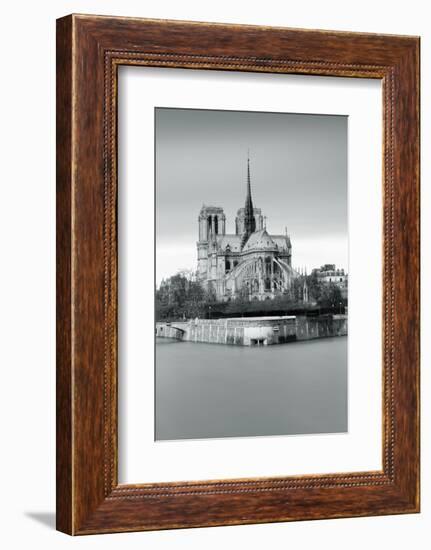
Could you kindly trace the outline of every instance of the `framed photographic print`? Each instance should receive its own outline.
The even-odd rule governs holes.
[[[70,534],[83,534],[419,512],[419,39],[414,37],[123,18],[71,15],[57,21],[57,529]]]

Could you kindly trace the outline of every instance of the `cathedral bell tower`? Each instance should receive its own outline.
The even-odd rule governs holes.
[[[212,279],[216,266],[212,265],[216,260],[217,240],[219,236],[225,235],[226,225],[226,219],[223,209],[219,207],[202,205],[198,220],[199,234],[199,239],[197,243],[198,261],[198,278],[202,280]]]

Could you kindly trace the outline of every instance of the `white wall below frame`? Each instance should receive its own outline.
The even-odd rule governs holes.
[[[160,0],[62,0],[40,3],[16,0],[3,5],[2,47],[10,53],[3,58],[0,111],[3,145],[0,214],[2,255],[1,286],[1,354],[2,376],[0,407],[2,450],[0,461],[2,474],[0,512],[2,523],[1,541],[4,548],[42,548],[46,550],[81,549],[168,549],[207,550],[225,548],[285,548],[351,550],[378,548],[426,550],[429,546],[429,528],[431,521],[431,402],[431,287],[427,282],[431,280],[431,165],[423,154],[422,177],[422,305],[422,379],[423,395],[422,418],[423,433],[422,514],[322,521],[96,536],[73,539],[53,530],[55,503],[55,304],[55,30],[55,18],[72,12],[199,20],[283,26],[422,35],[422,150],[431,151],[431,33],[428,3],[421,0],[364,0],[360,2],[305,0],[298,2],[223,0],[216,2]]]

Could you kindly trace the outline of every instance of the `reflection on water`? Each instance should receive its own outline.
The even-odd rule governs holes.
[[[339,337],[256,348],[210,344],[200,344],[157,338],[156,349],[156,440],[180,439],[346,432],[347,428],[347,337]]]

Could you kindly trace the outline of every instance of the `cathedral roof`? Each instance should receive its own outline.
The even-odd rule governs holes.
[[[226,234],[218,237],[218,244],[223,251],[228,245],[231,251],[232,252],[240,252],[241,248],[241,236],[234,234]]]
[[[286,250],[291,247],[291,242],[289,237],[285,235],[270,235],[273,240],[277,245],[280,250]]]
[[[290,238],[285,235],[269,235],[265,228],[252,234],[245,245],[243,250],[248,251],[251,249],[273,249],[278,248],[278,250],[282,252],[287,251],[291,246]],[[233,234],[217,235],[217,243],[221,250],[225,250],[228,246],[231,252],[241,252],[241,235]]]
[[[252,233],[244,246],[243,251],[245,252],[250,251],[255,249],[264,250],[273,250],[277,249],[277,245],[271,237],[267,232],[265,228],[256,232]]]

